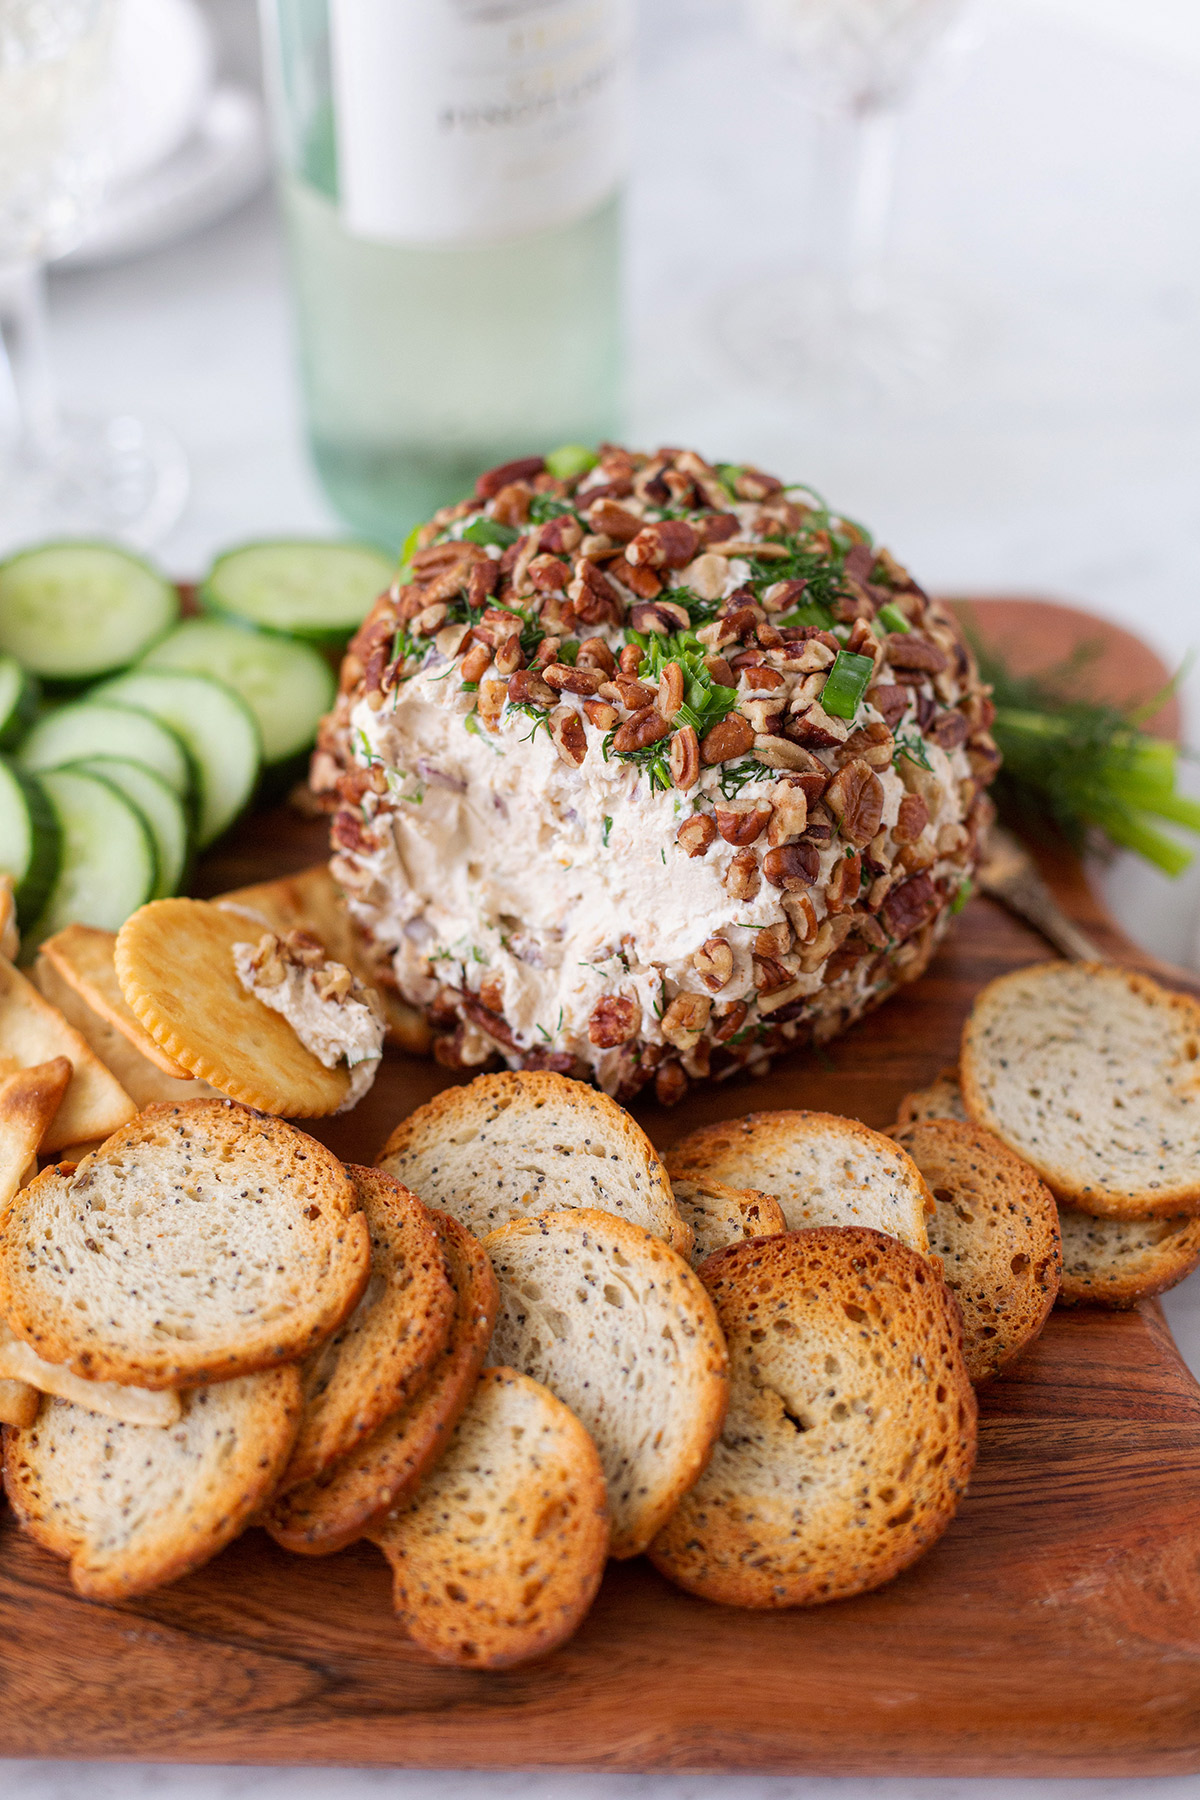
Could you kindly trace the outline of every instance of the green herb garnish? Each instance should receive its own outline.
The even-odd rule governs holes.
[[[545,459],[546,470],[556,479],[565,481],[582,475],[597,465],[599,458],[589,447],[579,444],[565,444],[550,452]]]
[[[602,846],[608,848],[610,834],[613,822],[612,817],[607,815],[603,817],[602,842]]]
[[[840,650],[837,655],[826,679],[821,695],[821,704],[826,714],[846,720],[853,720],[874,671],[873,658]]]
[[[911,626],[908,620],[895,603],[888,602],[879,608],[877,616],[878,621],[890,632],[907,633],[911,631]]]
[[[892,760],[894,766],[898,766],[900,759],[904,758],[927,770],[932,770],[932,765],[929,759],[927,744],[919,732],[915,730],[908,734],[897,734]]]
[[[486,517],[480,517],[462,532],[462,540],[483,546],[509,547],[517,541],[520,535],[518,530]]]
[[[665,635],[626,632],[627,641],[637,643],[644,654],[638,672],[639,679],[657,682],[667,664],[677,662],[684,674],[684,701],[676,716],[677,725],[691,725],[701,737],[732,710],[737,700],[737,688],[716,683],[706,666],[705,659],[709,652],[691,630]]]
[[[510,701],[506,701],[506,711],[521,713],[533,720],[532,729],[520,740],[527,743],[533,740],[539,728],[544,729],[548,737],[550,733],[549,717],[547,712],[532,701]]]
[[[1016,676],[999,656],[975,643],[981,674],[992,686],[997,715],[991,730],[1005,761],[992,790],[1003,821],[1026,835],[1045,836],[1047,823],[1057,828],[1078,851],[1086,847],[1089,835],[1097,834],[1142,856],[1170,875],[1180,874],[1193,860],[1191,853],[1152,822],[1161,819],[1200,834],[1200,804],[1177,792],[1178,747],[1141,729],[1167,696],[1159,693],[1140,707],[1124,710],[1086,695],[1086,666],[1098,653],[1098,647],[1086,646],[1065,662],[1034,676]]]
[[[725,800],[734,800],[746,785],[764,778],[774,775],[775,772],[755,759],[750,759],[732,766],[722,765],[718,780],[718,785]]]

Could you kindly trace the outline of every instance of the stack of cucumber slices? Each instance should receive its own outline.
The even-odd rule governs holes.
[[[199,592],[200,616],[181,618],[177,589],[151,565],[114,545],[68,542],[24,550],[0,566],[0,870],[14,876],[19,926],[28,949],[72,921],[115,929],[145,901],[183,891],[192,859],[229,828],[260,792],[276,797],[298,773],[336,689],[331,661],[395,572],[387,553],[361,544],[284,541],[241,547],[218,558]]]

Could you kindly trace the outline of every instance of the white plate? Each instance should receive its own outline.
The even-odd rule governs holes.
[[[64,268],[93,267],[119,261],[160,247],[203,228],[239,206],[261,187],[267,176],[269,159],[263,107],[258,97],[245,87],[225,84],[211,93],[190,136],[164,161],[112,189],[83,239],[55,265]]]

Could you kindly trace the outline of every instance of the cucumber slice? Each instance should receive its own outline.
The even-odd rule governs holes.
[[[142,814],[154,840],[157,866],[157,880],[152,898],[166,898],[181,891],[189,858],[190,838],[187,813],[181,799],[162,778],[152,770],[137,763],[103,755],[69,766],[104,779],[130,799]]]
[[[23,737],[36,716],[40,697],[40,683],[12,657],[0,655],[0,749],[12,749]]]
[[[0,651],[13,655],[24,667],[49,680],[74,684],[110,673],[137,660],[178,618],[179,600],[175,588],[152,566],[115,545],[66,541],[23,551],[0,565]]]
[[[215,562],[199,593],[204,610],[227,615],[268,631],[291,635],[319,643],[341,643],[361,622],[379,594],[389,586],[396,574],[395,558],[369,545],[317,540],[281,540],[248,545],[225,553]]]
[[[320,718],[332,707],[336,689],[333,673],[324,658],[308,644],[251,630],[210,617],[185,620],[147,654],[142,667],[175,668],[215,676],[239,694],[255,715],[262,738],[264,761],[269,767],[295,757],[312,745]]]
[[[188,750],[177,732],[146,711],[131,706],[88,698],[59,708],[45,715],[31,730],[20,749],[18,760],[26,770],[39,771],[89,759],[95,756],[111,756],[142,764],[161,776],[182,799],[188,800],[196,783]]]
[[[60,831],[57,816],[37,780],[0,759],[0,870],[14,877],[18,923],[23,930],[40,914],[58,872],[60,856]]]
[[[190,753],[198,774],[196,838],[198,847],[205,848],[225,831],[248,803],[254,791],[261,760],[260,734],[252,712],[234,691],[212,677],[178,670],[142,668],[129,671],[96,689],[97,698],[144,709],[176,731]]]
[[[63,838],[59,872],[32,933],[38,943],[74,921],[114,931],[153,894],[158,876],[151,832],[137,807],[106,780],[77,770],[50,770],[40,779],[57,815]]]

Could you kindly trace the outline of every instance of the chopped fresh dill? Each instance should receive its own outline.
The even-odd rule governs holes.
[[[672,784],[668,753],[664,748],[664,740],[660,740],[639,750],[624,752],[616,752],[611,749],[617,728],[613,728],[603,739],[601,749],[603,761],[609,761],[610,753],[623,762],[630,764],[648,776],[651,792],[670,790]]]
[[[506,701],[506,711],[520,713],[533,720],[532,729],[520,740],[526,743],[531,742],[539,729],[544,729],[547,735],[550,735],[549,717],[547,711],[530,701]]]
[[[929,759],[927,744],[919,731],[915,730],[909,733],[896,735],[892,766],[898,766],[900,759],[904,758],[927,770],[932,770],[932,765]]]
[[[717,782],[724,800],[734,800],[746,785],[773,776],[777,772],[755,759],[751,758],[730,767],[723,765]]]

